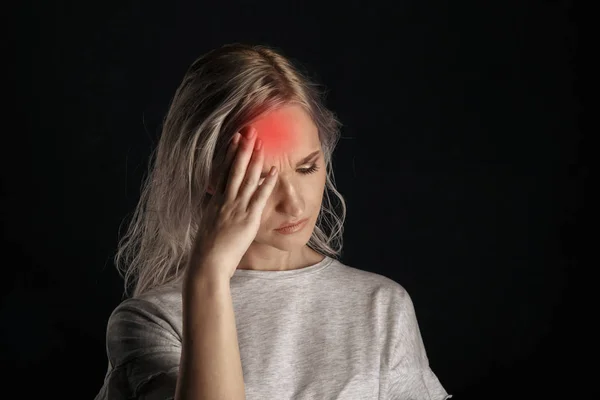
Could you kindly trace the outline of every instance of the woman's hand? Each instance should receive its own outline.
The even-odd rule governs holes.
[[[212,277],[231,279],[242,258],[257,235],[263,210],[276,182],[277,170],[273,166],[264,180],[260,179],[264,158],[264,153],[261,140],[256,138],[256,130],[252,128],[246,131],[244,135],[237,131],[230,143],[216,187],[207,207],[208,213],[205,226],[201,227],[196,237],[193,253],[187,274],[208,274]]]

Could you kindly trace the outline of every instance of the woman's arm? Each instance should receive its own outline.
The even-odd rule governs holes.
[[[232,299],[229,280],[210,276],[205,274],[197,274],[188,278],[182,290],[183,331],[181,361],[176,388],[175,400],[245,400],[245,388]]]

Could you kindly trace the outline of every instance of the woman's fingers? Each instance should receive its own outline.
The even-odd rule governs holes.
[[[244,181],[242,183],[238,192],[238,197],[242,202],[242,203],[247,205],[250,199],[256,190],[258,185],[263,166],[264,158],[264,153],[262,149],[262,141],[257,137],[252,155],[250,159],[250,162],[247,168]]]
[[[277,180],[278,172],[275,166],[273,166],[265,178],[263,183],[257,188],[249,202],[248,209],[251,212],[256,212],[261,214],[266,205],[267,201],[271,194]]]
[[[256,130],[252,128],[249,133],[250,137],[244,136],[241,139],[239,143],[239,147],[233,162],[228,181],[225,191],[226,201],[234,201],[238,195],[238,192],[242,182],[245,177],[248,164],[253,152],[256,136]]]

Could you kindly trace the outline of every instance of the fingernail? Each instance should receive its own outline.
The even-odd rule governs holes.
[[[232,141],[234,144],[238,144],[238,143],[240,139],[240,134],[236,132]]]
[[[248,136],[246,136],[250,139],[251,139],[255,136],[256,132],[257,131],[253,128],[250,128],[248,132]]]

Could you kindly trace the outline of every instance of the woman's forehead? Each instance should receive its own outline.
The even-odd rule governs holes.
[[[314,148],[318,146],[318,130],[306,112],[298,106],[287,106],[267,113],[249,125],[257,130],[257,137],[262,140],[265,156],[277,156],[283,154],[296,152]]]

